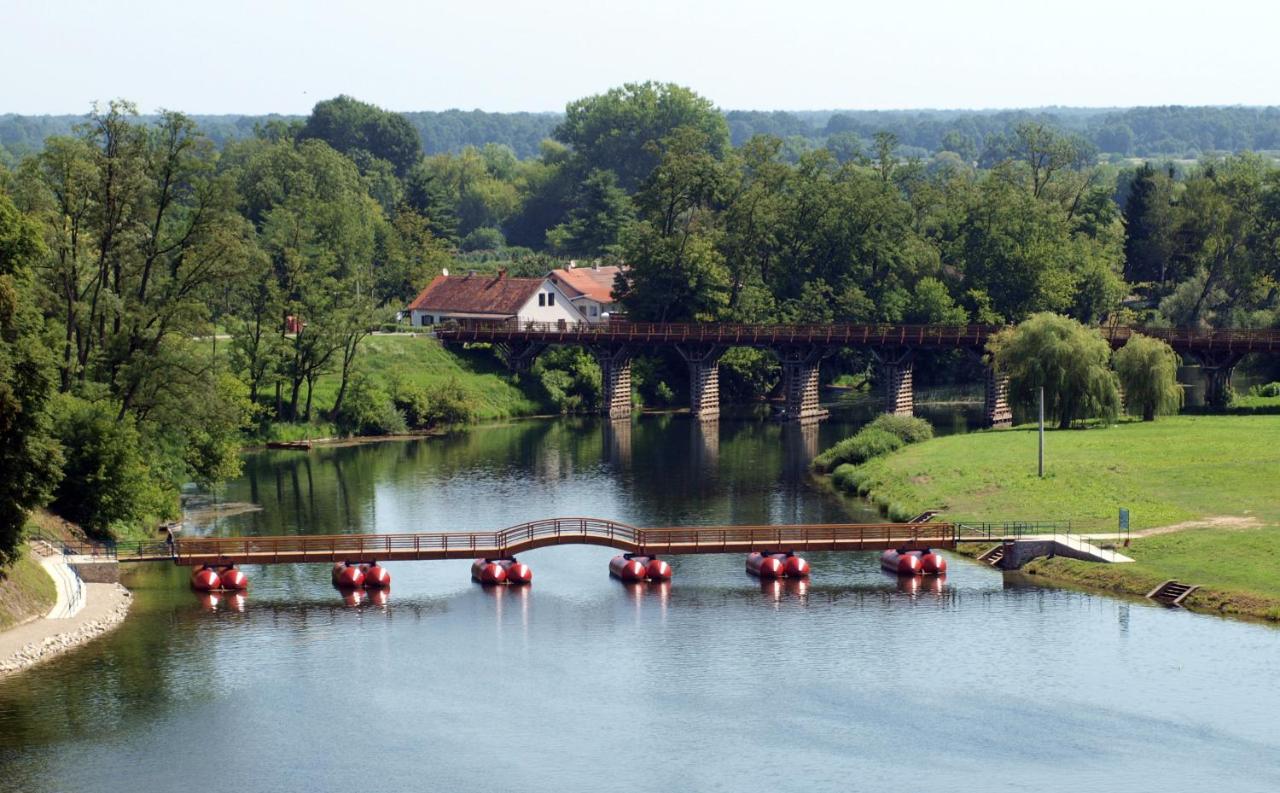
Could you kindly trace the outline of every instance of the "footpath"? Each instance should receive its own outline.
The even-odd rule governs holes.
[[[54,581],[57,589],[56,602],[47,615],[0,633],[0,677],[15,673],[79,646],[107,632],[124,620],[130,606],[131,594],[121,584],[83,583],[61,555],[37,543],[32,550],[39,555],[41,563]]]

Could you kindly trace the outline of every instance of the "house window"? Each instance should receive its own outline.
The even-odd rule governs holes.
[[[555,306],[555,293],[547,293],[547,306]]]
[[[590,316],[594,317],[598,316],[598,308],[595,304],[591,304],[589,309],[590,311]]]
[[[544,293],[539,293],[539,307],[546,307],[546,299],[547,295]]]
[[[431,315],[423,314],[421,317],[421,325],[424,326],[430,325],[434,323],[434,317]]]

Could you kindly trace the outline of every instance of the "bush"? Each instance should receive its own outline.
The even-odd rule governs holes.
[[[869,424],[868,428],[880,429],[898,437],[905,444],[911,444],[931,439],[933,435],[932,427],[927,420],[913,416],[882,414]]]
[[[895,451],[905,445],[901,437],[869,425],[851,437],[839,442],[815,458],[814,466],[821,470],[828,471],[844,463],[861,464],[872,458]]]
[[[846,492],[856,492],[858,483],[857,470],[856,466],[849,463],[843,463],[836,467],[832,474],[832,482],[837,488]]]
[[[474,419],[474,409],[466,391],[454,378],[446,382],[428,389],[426,394],[429,406],[427,421],[432,426],[440,424],[448,425],[468,423]]]
[[[367,377],[358,377],[350,384],[350,389],[335,420],[338,429],[341,433],[371,436],[398,434],[407,431],[406,417],[397,408],[390,395],[375,385]]]
[[[1255,396],[1271,398],[1280,397],[1280,382],[1271,382],[1271,383],[1256,385],[1250,389],[1250,394]]]

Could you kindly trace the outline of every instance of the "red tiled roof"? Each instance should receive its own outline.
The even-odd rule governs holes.
[[[621,268],[617,266],[602,266],[598,268],[590,267],[563,268],[554,270],[549,275],[573,298],[583,296],[605,305],[615,301],[612,295],[615,277]]]
[[[464,276],[436,276],[409,306],[410,310],[484,314],[507,316],[516,315],[521,307],[536,293],[543,283],[542,278],[513,278],[501,273],[497,275],[483,274],[471,274]]]

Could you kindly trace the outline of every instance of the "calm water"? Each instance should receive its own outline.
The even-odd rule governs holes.
[[[532,588],[485,590],[469,582],[467,562],[395,563],[389,604],[347,607],[320,565],[247,568],[253,588],[241,607],[208,612],[186,587],[184,571],[156,566],[131,575],[136,610],[118,632],[55,662],[0,684],[0,777],[5,791],[350,790],[708,791],[776,790],[1280,790],[1280,631],[1077,593],[1005,585],[999,573],[956,559],[943,587],[906,588],[880,573],[874,555],[814,555],[810,585],[763,585],[745,575],[740,556],[678,557],[671,586],[625,586],[607,577],[608,549],[565,546],[525,554],[536,575]],[[221,498],[259,503],[264,509],[220,520],[203,531],[245,533],[490,529],[537,517],[586,514],[646,525],[848,520],[851,508],[809,481],[804,464],[815,450],[851,428],[834,422],[815,437],[765,424],[726,421],[709,433],[683,418],[645,417],[627,432],[592,421],[525,422],[432,441],[255,455]]]

